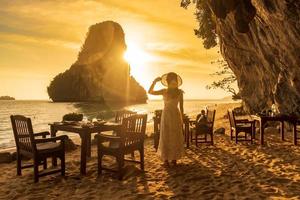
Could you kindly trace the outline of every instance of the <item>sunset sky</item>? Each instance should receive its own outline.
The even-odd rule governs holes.
[[[209,50],[203,48],[202,41],[195,36],[193,29],[197,27],[193,8],[186,10],[180,7],[180,0],[134,0],[126,1],[122,0],[74,1],[67,0],[45,1],[0,0],[0,86],[0,96],[5,95],[13,96],[19,99],[48,99],[46,88],[53,77],[69,68],[76,58],[89,26],[96,23],[108,20],[112,20],[121,24],[125,32],[128,51],[125,57],[130,61],[132,74],[147,90],[154,78],[170,71],[178,72],[182,77],[184,82],[182,87],[185,92],[185,97],[196,99],[221,98],[229,95],[221,90],[206,90],[205,86],[214,80],[209,74],[217,70],[217,66],[212,65],[210,61],[217,60],[220,56],[217,48]],[[139,59],[133,59],[134,55],[138,55]]]

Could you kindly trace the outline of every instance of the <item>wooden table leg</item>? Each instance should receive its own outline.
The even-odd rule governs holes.
[[[254,140],[256,140],[256,128],[258,123],[260,122],[258,120],[254,120]],[[258,123],[257,123],[258,122]]]
[[[294,145],[297,145],[297,138],[298,140],[297,133],[297,122],[293,122],[293,135]]]
[[[55,129],[53,125],[50,125],[50,133],[51,137],[56,137],[57,130]],[[57,166],[57,157],[52,157],[52,166]]]
[[[91,155],[91,133],[87,134],[87,150],[86,148],[87,152],[87,157],[89,157],[90,159]]]
[[[86,174],[86,170],[87,154],[87,134],[80,134],[81,140],[81,160],[80,171],[82,175],[85,175]]]
[[[263,145],[264,145],[264,122],[262,119],[260,122],[260,144]]]
[[[281,140],[284,141],[285,140],[284,135],[284,121],[281,121]]]

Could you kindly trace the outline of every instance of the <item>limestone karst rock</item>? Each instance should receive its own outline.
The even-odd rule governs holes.
[[[221,53],[237,77],[239,89],[243,100],[248,108],[254,112],[258,112],[270,106],[273,100],[277,104],[281,113],[300,115],[300,1],[296,0],[223,0],[217,1],[211,0],[211,3],[218,2],[213,8],[219,18],[217,20],[217,33],[219,38]],[[228,2],[232,2],[231,6],[223,6]],[[236,2],[241,3],[239,6],[235,5]]]
[[[114,102],[141,103],[146,101],[147,97],[146,92],[130,74],[130,68],[128,63],[124,60],[123,55],[126,50],[125,35],[121,26],[117,23],[110,21],[105,21],[107,22],[98,23],[90,27],[83,45],[78,55],[77,61],[66,71],[56,76],[50,84],[48,88],[49,97],[55,102],[60,101],[85,101]]]

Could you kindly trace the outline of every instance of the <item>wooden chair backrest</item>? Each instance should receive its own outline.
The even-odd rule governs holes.
[[[115,121],[116,123],[120,123],[120,125],[123,121],[123,119],[131,116],[135,114],[136,114],[136,112],[128,110],[120,110],[122,111],[118,111],[116,112]]]
[[[122,131],[121,136],[123,140],[123,144],[125,147],[134,144],[142,142],[144,140],[146,129],[147,119],[147,115],[145,114],[136,114],[129,117],[123,119],[122,126]]]
[[[214,125],[215,117],[216,110],[208,110],[207,113],[207,120],[210,125],[211,123],[211,126],[210,126],[213,130]]]
[[[234,111],[230,109],[228,111],[228,116],[230,123],[231,128],[235,128],[236,127],[235,118]]]
[[[9,118],[11,118],[11,120],[13,131],[17,149],[21,149],[25,151],[33,153],[36,149],[36,147],[34,141],[34,137],[33,130],[32,126],[31,119],[21,115],[13,115]]]

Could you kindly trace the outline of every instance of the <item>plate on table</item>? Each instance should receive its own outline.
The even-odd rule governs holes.
[[[62,123],[65,125],[77,125],[80,123],[77,121],[63,121]]]
[[[106,123],[107,122],[103,120],[99,120],[94,122],[93,121],[94,126],[100,126]]]
[[[63,125],[63,122],[53,122],[53,125]]]

